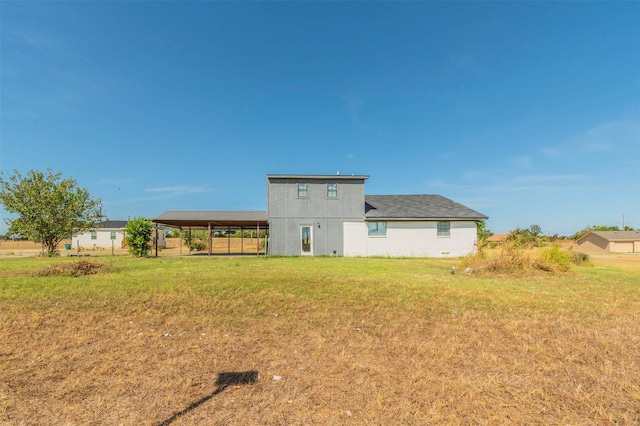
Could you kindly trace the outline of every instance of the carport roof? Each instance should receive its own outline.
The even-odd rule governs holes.
[[[253,227],[268,228],[267,211],[167,211],[152,220],[155,223],[167,226],[178,227],[209,227]]]

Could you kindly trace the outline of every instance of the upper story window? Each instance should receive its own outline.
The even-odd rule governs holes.
[[[97,231],[91,231],[91,238],[92,240],[96,240],[97,238]]]
[[[368,235],[371,236],[386,236],[387,227],[387,223],[385,222],[367,222],[368,230]]]
[[[308,183],[298,183],[298,197],[301,198],[307,198],[308,196]]]
[[[450,236],[450,222],[438,222],[437,225],[437,236],[440,237],[446,237]]]
[[[111,240],[115,240],[116,238],[116,231],[110,231],[110,238]]]
[[[327,186],[327,197],[330,198],[337,198],[338,194],[338,190],[337,183],[328,183]]]

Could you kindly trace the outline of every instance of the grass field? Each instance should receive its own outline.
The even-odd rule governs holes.
[[[223,258],[189,257],[138,259],[106,256],[89,259],[102,265],[95,275],[75,277],[55,273],[60,265],[79,261],[68,258],[0,258],[0,424],[188,425],[431,424],[512,424],[631,425],[640,423],[640,260],[638,256],[594,258],[591,266],[576,267],[567,274],[533,273],[521,276],[450,273],[457,260],[309,258]]]

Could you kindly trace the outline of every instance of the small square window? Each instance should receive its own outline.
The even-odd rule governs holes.
[[[91,238],[92,240],[96,240],[97,238],[97,231],[91,231]]]
[[[446,237],[450,236],[450,222],[438,222],[437,225],[437,236],[442,237]]]
[[[298,197],[300,198],[304,198],[308,197],[308,183],[298,183]]]
[[[327,186],[327,197],[330,198],[337,198],[337,191],[338,191],[337,187],[337,183],[328,183]]]
[[[111,240],[115,240],[116,238],[116,231],[110,231],[110,238]]]
[[[368,235],[371,236],[386,236],[387,226],[386,222],[367,222],[368,228]]]

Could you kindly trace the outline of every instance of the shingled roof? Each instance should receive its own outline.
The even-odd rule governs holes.
[[[127,221],[123,220],[107,220],[96,225],[96,228],[105,229],[122,229],[126,227],[127,223]]]
[[[575,241],[579,243],[589,235],[595,235],[608,241],[623,242],[636,241],[640,241],[640,231],[592,231]]]
[[[481,220],[488,219],[488,217],[459,203],[439,195],[424,194],[420,195],[365,195],[365,215],[366,219],[379,219],[412,220],[420,219],[439,220]]]

